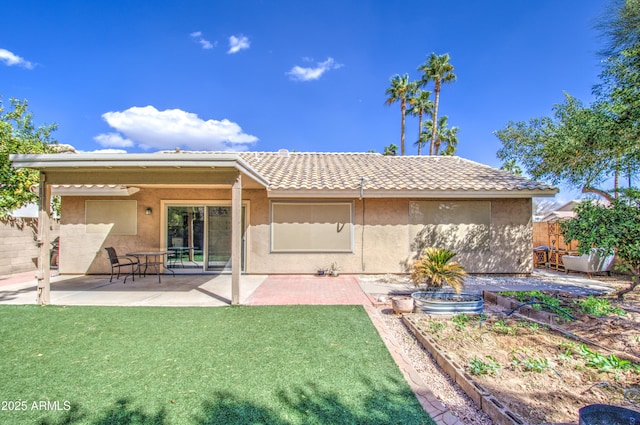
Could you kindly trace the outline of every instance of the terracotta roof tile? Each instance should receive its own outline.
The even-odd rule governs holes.
[[[246,163],[269,181],[271,190],[303,189],[318,190],[358,190],[364,177],[365,188],[377,190],[430,191],[438,192],[447,191],[508,191],[555,191],[554,187],[534,181],[524,177],[510,174],[498,169],[459,157],[441,156],[385,156],[373,153],[305,153],[291,152],[286,155],[273,152],[243,152],[238,154]]]

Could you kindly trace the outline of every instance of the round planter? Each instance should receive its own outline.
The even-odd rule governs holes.
[[[412,298],[402,297],[392,297],[392,307],[395,314],[408,313],[412,313],[414,306],[414,301]]]
[[[470,313],[482,313],[483,309],[483,299],[482,295],[465,293],[457,294],[450,292],[416,292],[412,294],[412,298],[418,310],[423,313],[430,314],[447,314]]]
[[[592,404],[579,409],[579,425],[625,425],[637,423],[640,423],[640,412],[616,406],[603,404]]]

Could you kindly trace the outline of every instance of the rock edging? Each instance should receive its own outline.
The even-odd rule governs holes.
[[[419,327],[414,318],[414,315],[404,314],[401,319],[423,346],[432,355],[436,362],[467,394],[492,420],[496,425],[525,425],[526,423],[522,418],[503,404],[484,387],[477,382],[461,367],[447,355],[446,351],[442,349],[436,341],[420,331]]]

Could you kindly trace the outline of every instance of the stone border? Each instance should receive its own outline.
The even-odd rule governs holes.
[[[421,405],[437,425],[464,425],[433,393],[429,388],[420,375],[405,356],[397,341],[391,335],[384,324],[379,311],[375,306],[363,305],[364,308],[392,357]]]
[[[446,351],[442,349],[436,341],[428,336],[421,332],[415,320],[416,314],[405,314],[401,316],[404,323],[428,352],[432,355],[436,362],[467,394],[492,420],[496,425],[524,425],[527,423],[522,418],[503,404],[484,387],[475,381],[467,372],[448,356]]]

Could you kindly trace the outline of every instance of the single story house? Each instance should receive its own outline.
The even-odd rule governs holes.
[[[14,166],[41,170],[41,217],[48,216],[48,200],[52,193],[62,196],[59,268],[61,274],[110,273],[105,247],[115,246],[119,254],[148,249],[188,248],[192,266],[203,272],[231,271],[236,303],[240,274],[312,273],[335,262],[343,273],[404,273],[425,246],[447,247],[458,254],[456,258],[471,273],[532,273],[532,197],[550,197],[558,192],[554,187],[459,157],[437,156],[385,156],[375,153],[230,152],[187,152],[179,150],[146,154],[35,154],[10,156]]]

